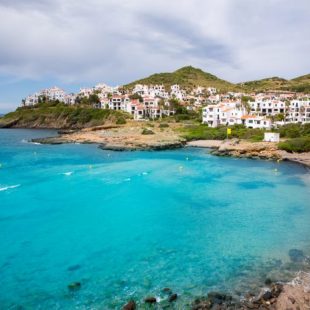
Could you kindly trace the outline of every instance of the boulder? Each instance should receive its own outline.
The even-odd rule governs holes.
[[[169,302],[173,302],[177,300],[178,296],[175,292],[174,294],[171,295],[168,300]]]
[[[146,303],[152,304],[157,302],[157,299],[154,297],[151,296],[144,299],[145,304]]]
[[[79,282],[73,282],[69,284],[68,287],[69,291],[76,291],[80,289],[81,287],[81,283]]]
[[[124,304],[123,310],[134,310],[136,309],[136,305],[135,301],[131,300],[125,305]]]

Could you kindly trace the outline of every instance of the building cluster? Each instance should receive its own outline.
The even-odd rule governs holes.
[[[269,93],[252,94],[247,101],[243,101],[244,93],[240,98],[240,95],[233,99],[223,98],[219,99],[218,102],[207,105],[203,108],[203,123],[207,124],[212,127],[216,127],[222,125],[232,126],[230,125],[242,124],[249,128],[254,128],[269,129],[274,126],[280,126],[287,123],[310,123],[310,96],[303,94],[298,95],[295,93],[286,92],[284,93],[275,92]]]
[[[44,98],[49,100],[62,102],[69,105],[73,105],[77,103],[79,98],[87,98],[95,94],[98,100],[93,104],[95,108],[102,109],[106,109],[119,110],[130,113],[135,120],[150,119],[154,119],[175,114],[175,101],[180,106],[188,110],[197,111],[202,109],[202,122],[212,127],[216,127],[222,125],[229,125],[242,124],[250,128],[259,128],[268,129],[275,125],[282,125],[285,123],[310,123],[310,96],[291,92],[273,92],[248,94],[233,92],[228,92],[224,94],[219,94],[216,88],[211,87],[205,88],[199,86],[189,92],[179,86],[181,85],[173,85],[167,90],[164,85],[147,85],[137,84],[131,92],[120,87],[112,87],[105,84],[99,84],[90,88],[81,88],[77,94],[68,94],[63,90],[57,87],[46,89],[26,97],[23,101],[23,105],[30,106],[37,104]]]

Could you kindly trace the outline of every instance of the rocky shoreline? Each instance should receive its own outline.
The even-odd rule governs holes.
[[[292,161],[310,167],[310,152],[302,153],[289,153],[285,151],[277,149],[277,143],[267,142],[251,142],[243,140],[233,139],[231,140],[200,140],[188,142],[186,146],[197,147],[202,147],[209,148],[213,149],[211,153],[218,156],[231,156],[241,158],[245,158],[260,159],[281,161],[282,160]]]
[[[177,306],[180,296],[171,289],[167,288],[162,288],[162,299],[154,296],[147,296],[141,303],[137,302],[133,299],[129,300],[122,308],[124,310],[132,310],[141,309],[145,309],[143,305],[150,306],[154,306],[146,309],[180,309],[203,310],[249,310],[253,309],[264,310],[303,310],[310,309],[310,274],[305,272],[299,272],[293,280],[289,283],[273,282],[269,279],[266,279],[265,286],[258,294],[247,293],[244,297],[238,299],[229,294],[213,291],[204,296],[196,298],[190,303],[185,306]],[[175,303],[177,307],[174,306]]]

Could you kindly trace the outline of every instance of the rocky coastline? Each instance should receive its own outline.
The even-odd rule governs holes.
[[[211,154],[219,156],[231,156],[239,158],[246,158],[259,159],[280,161],[282,160],[295,162],[301,164],[305,166],[310,167],[310,152],[302,153],[289,153],[285,151],[277,149],[277,143],[269,142],[252,142],[243,140],[235,139],[229,140],[200,140],[188,142],[186,146],[197,147],[203,147],[212,149]]]
[[[180,306],[178,302],[181,297],[170,288],[162,288],[161,298],[154,296],[147,296],[140,302],[132,299],[123,305],[122,310],[128,310],[145,309],[145,305],[148,309],[180,309],[203,310],[249,310],[253,309],[264,310],[303,310],[310,309],[310,274],[305,272],[298,272],[295,278],[291,281],[287,283],[273,282],[269,279],[266,279],[265,285],[258,294],[248,293],[240,298],[233,297],[232,295],[220,292],[212,291],[205,296],[198,297],[188,304]],[[147,306],[154,306],[150,308]]]
[[[43,144],[59,144],[70,143],[93,144],[98,144],[100,148],[104,150],[123,151],[150,150],[162,150],[180,148],[185,145],[185,140],[177,134],[173,125],[163,128],[158,124],[146,124],[143,122],[133,122],[120,127],[116,125],[110,126],[101,126],[78,130],[60,130],[58,136],[44,138],[34,139],[31,141]]]

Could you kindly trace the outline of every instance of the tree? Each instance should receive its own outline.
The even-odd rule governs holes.
[[[89,105],[93,105],[101,103],[100,102],[100,100],[97,94],[95,93],[94,93],[90,95],[88,99],[89,103]]]
[[[131,95],[128,97],[132,100],[139,100],[139,102],[143,102],[143,100],[142,96],[136,93]]]
[[[250,113],[251,109],[251,107],[249,103],[249,101],[254,101],[254,98],[253,98],[249,96],[242,96],[241,100],[241,104],[245,109],[248,112],[246,113]]]

